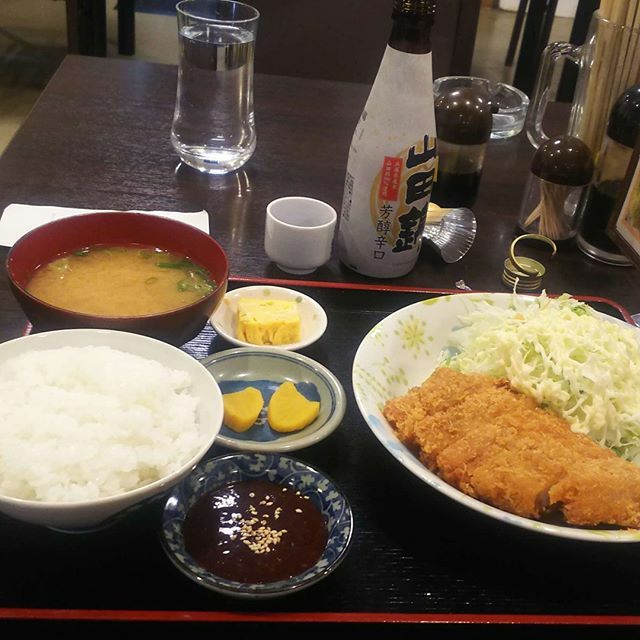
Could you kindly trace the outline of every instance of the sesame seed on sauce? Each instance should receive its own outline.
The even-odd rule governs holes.
[[[260,480],[248,480],[229,485],[202,495],[188,512],[183,524],[183,535],[187,552],[204,568],[224,578],[251,583],[264,583],[286,579],[301,573],[315,564],[322,554],[328,538],[324,517],[307,496],[301,496],[299,492],[287,492],[287,487]]]

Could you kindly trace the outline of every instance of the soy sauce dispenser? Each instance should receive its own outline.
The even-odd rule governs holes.
[[[607,231],[608,224],[624,195],[625,179],[635,146],[640,136],[640,82],[626,90],[615,103],[612,109],[603,143],[597,157],[594,177],[584,205],[583,214],[577,241],[578,247],[590,257],[609,264],[629,267],[632,263],[609,237]]]
[[[431,200],[442,207],[472,207],[476,198],[481,176],[486,147],[491,135],[492,123],[492,108],[488,94],[474,87],[458,87],[439,95],[435,102],[435,112],[438,143],[438,167]]]

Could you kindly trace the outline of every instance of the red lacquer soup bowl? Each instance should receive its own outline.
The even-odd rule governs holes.
[[[224,250],[211,236],[185,223],[154,215],[125,212],[101,212],[73,216],[51,222],[36,228],[19,239],[10,250],[7,260],[7,271],[12,291],[36,331],[69,328],[102,328],[128,331],[153,337],[175,345],[181,345],[198,335],[225,294],[228,280],[228,263]],[[185,256],[207,270],[216,287],[205,297],[183,307],[155,314],[139,316],[103,316],[75,312],[46,303],[26,291],[27,286],[37,268],[63,255],[94,245],[133,245],[137,244],[156,247]]]

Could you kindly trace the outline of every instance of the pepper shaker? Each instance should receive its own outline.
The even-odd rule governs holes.
[[[592,155],[586,144],[576,137],[565,135],[550,139],[538,148],[534,156],[519,215],[518,226],[526,233],[537,233],[555,241],[569,240],[577,234],[580,218],[580,204],[591,180],[594,168]]]

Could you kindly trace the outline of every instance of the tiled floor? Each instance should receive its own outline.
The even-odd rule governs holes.
[[[66,47],[65,0],[1,0],[0,6],[0,153],[2,152],[35,103],[40,93],[64,56]],[[513,24],[515,13],[494,9],[483,8],[481,12],[471,73],[491,79],[510,82],[514,69],[504,67],[504,60]],[[175,17],[137,12],[136,17],[136,58],[152,61],[176,64],[178,54]],[[108,0],[108,56],[117,56],[116,0]],[[568,18],[556,18],[550,40],[564,40],[568,38],[572,21]]]

